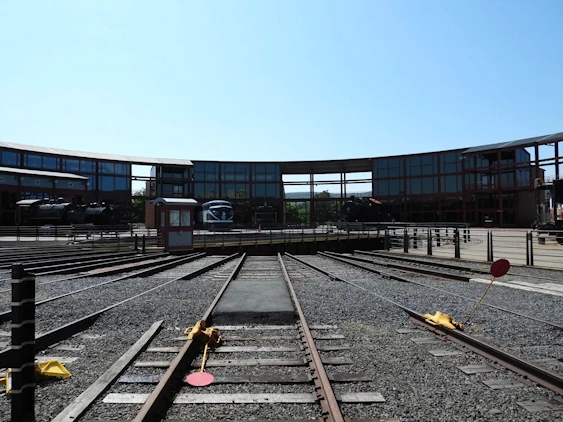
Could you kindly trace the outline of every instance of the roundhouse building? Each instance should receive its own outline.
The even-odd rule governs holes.
[[[131,180],[141,180],[147,183],[147,202],[159,196],[194,198],[201,202],[213,199],[227,199],[233,203],[237,224],[252,223],[258,207],[265,205],[274,208],[278,223],[287,224],[289,204],[297,202],[306,204],[306,220],[312,223],[327,219],[327,203],[335,210],[328,219],[337,219],[352,183],[370,183],[372,188],[371,196],[381,202],[385,215],[390,215],[398,221],[419,222],[463,222],[481,226],[487,216],[498,226],[513,227],[528,227],[536,219],[537,199],[534,189],[536,179],[545,179],[543,166],[554,166],[554,178],[559,179],[559,143],[563,138],[563,132],[520,140],[474,147],[398,156],[322,161],[260,162],[193,161],[180,159],[158,159],[74,151],[0,142],[0,224],[14,224],[15,202],[24,199],[63,197],[76,203],[101,202],[112,203],[126,220],[131,203]],[[291,198],[285,193],[283,175],[307,175],[308,180],[299,184],[308,186],[308,194],[298,199]],[[317,183],[340,185],[340,194],[324,197],[315,191],[315,174],[339,174],[339,179]],[[150,177],[131,175],[132,164],[152,165]],[[553,145],[555,153],[548,157],[539,157],[539,145]],[[154,215],[148,205],[147,226],[154,226]],[[370,178],[350,179],[352,173],[371,174]],[[534,159],[526,148],[534,148]]]

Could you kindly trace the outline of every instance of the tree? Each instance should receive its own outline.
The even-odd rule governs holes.
[[[315,216],[317,222],[321,222],[334,221],[336,218],[336,204],[334,201],[322,200],[323,199],[331,199],[331,194],[326,190],[314,195],[315,200]]]
[[[132,199],[132,222],[145,223],[145,201],[144,197],[146,196],[146,189],[141,189],[141,190],[134,192],[133,196],[136,196],[137,198]]]

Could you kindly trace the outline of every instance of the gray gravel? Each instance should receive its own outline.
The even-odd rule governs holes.
[[[433,314],[437,311],[446,313],[464,323],[476,303],[446,293],[411,284],[383,278],[367,271],[349,266],[324,257],[306,257],[305,259],[349,280],[375,291],[382,296],[395,301],[422,314],[428,313]],[[557,348],[563,345],[563,338],[560,330],[544,324],[483,306],[481,305],[466,328],[466,333],[482,335],[486,341],[504,348],[511,347],[550,346],[543,349],[521,349],[527,351],[523,357],[532,358],[548,357],[563,358],[563,355],[552,355]],[[556,322],[561,322],[561,309],[563,309],[563,298],[554,296],[528,292],[493,285],[486,296],[489,303]],[[481,284],[456,283],[441,281],[423,281],[419,276],[404,277],[445,289],[479,300],[487,285]],[[539,304],[541,304],[541,311],[535,311]]]
[[[466,353],[462,355],[437,358],[429,354],[427,350],[438,349],[456,350],[451,344],[419,345],[409,340],[414,337],[430,337],[429,333],[398,334],[394,329],[407,327],[412,328],[406,321],[406,315],[396,307],[341,282],[333,281],[311,270],[305,269],[290,259],[285,259],[291,277],[298,272],[309,275],[304,279],[295,277],[294,286],[309,323],[328,324],[339,324],[338,332],[346,335],[346,342],[353,345],[351,352],[354,363],[345,371],[361,373],[371,377],[373,381],[368,383],[342,384],[336,387],[336,391],[351,391],[347,388],[379,392],[385,397],[386,403],[366,405],[342,405],[346,417],[398,417],[402,421],[530,421],[563,420],[563,412],[551,412],[529,413],[515,403],[520,401],[554,397],[551,392],[532,385],[517,389],[491,390],[479,381],[500,378],[517,379],[509,372],[500,369],[492,373],[468,376],[456,369],[456,365],[483,364],[485,360],[474,354]],[[402,290],[389,288],[390,280],[383,280],[370,273],[373,282],[363,282],[383,296],[390,296],[392,291],[402,298]],[[303,256],[308,261],[322,262],[325,269],[336,267],[323,259]],[[359,278],[361,274],[340,264],[343,273]],[[425,300],[425,292],[417,289],[415,297]]]
[[[64,344],[85,346],[81,351],[69,352],[49,349],[42,355],[57,356],[72,356],[80,358],[67,366],[73,377],[52,383],[40,385],[36,391],[36,414],[38,422],[49,421],[67,406],[76,397],[92,383],[141,337],[144,332],[157,320],[164,320],[163,329],[159,335],[170,335],[177,336],[187,326],[199,319],[236,263],[235,259],[226,264],[192,280],[184,280],[176,282],[127,303],[101,316],[95,324],[83,334],[91,334],[99,337],[87,339],[77,336],[62,343]],[[98,402],[85,418],[100,419],[130,418],[138,410],[139,406],[121,405],[109,405]],[[166,276],[148,278],[161,283],[163,278],[187,273],[224,257],[208,257],[185,265],[183,269],[170,270]],[[2,396],[0,400],[0,415],[9,415],[9,400]],[[75,319],[84,312],[76,308]],[[131,286],[136,293],[138,288]]]

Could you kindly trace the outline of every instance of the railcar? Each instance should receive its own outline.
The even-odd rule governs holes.
[[[344,220],[347,222],[380,222],[386,220],[386,219],[383,215],[381,202],[373,198],[358,198],[352,197],[345,203],[344,212]]]
[[[234,211],[231,203],[224,200],[211,200],[213,201],[206,202],[196,208],[196,223],[206,229],[215,231],[228,230],[232,229],[234,218]]]

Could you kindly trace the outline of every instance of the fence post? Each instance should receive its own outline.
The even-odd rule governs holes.
[[[530,266],[529,244],[530,238],[530,233],[528,232],[526,232],[526,265]]]
[[[460,237],[459,230],[456,228],[454,232],[454,248],[455,258],[460,258]]]
[[[142,253],[145,254],[146,248],[146,237],[147,236],[143,235],[142,240]]]
[[[35,227],[36,231],[36,240],[39,240],[39,227],[37,226]]]
[[[390,239],[388,229],[385,230],[384,241],[384,249],[387,251],[391,250],[390,249]]]
[[[467,230],[465,227],[463,230],[463,242],[466,243],[467,243]]]
[[[534,260],[533,243],[533,232],[531,232],[530,235],[530,266],[534,266]]]
[[[467,241],[469,242],[471,241],[470,228],[468,228],[467,231]]]
[[[12,264],[12,295],[11,306],[12,314],[11,333],[12,337],[13,367],[11,377],[11,421],[35,421],[35,401],[34,397],[35,389],[35,277],[25,271],[22,264]]]
[[[417,233],[417,228],[414,228],[413,241],[413,248],[416,249],[418,248],[417,242],[418,238]]]
[[[491,230],[490,235],[490,259],[492,263],[494,261],[493,244],[493,234]]]
[[[58,238],[58,227],[59,226],[55,225],[55,242]]]
[[[117,238],[117,252],[120,252],[120,237],[118,232],[116,232]]]
[[[430,228],[429,228],[427,232],[427,255],[432,255],[432,232]]]
[[[437,247],[440,247],[441,245],[440,233],[440,229],[438,227],[436,230]]]
[[[20,239],[20,227],[18,223],[16,232],[17,240],[18,242]]]
[[[407,253],[408,253],[409,249],[409,238],[407,229],[405,226],[403,242],[404,246],[404,252]]]
[[[137,253],[138,251],[138,236],[136,233],[134,236],[134,248]]]

